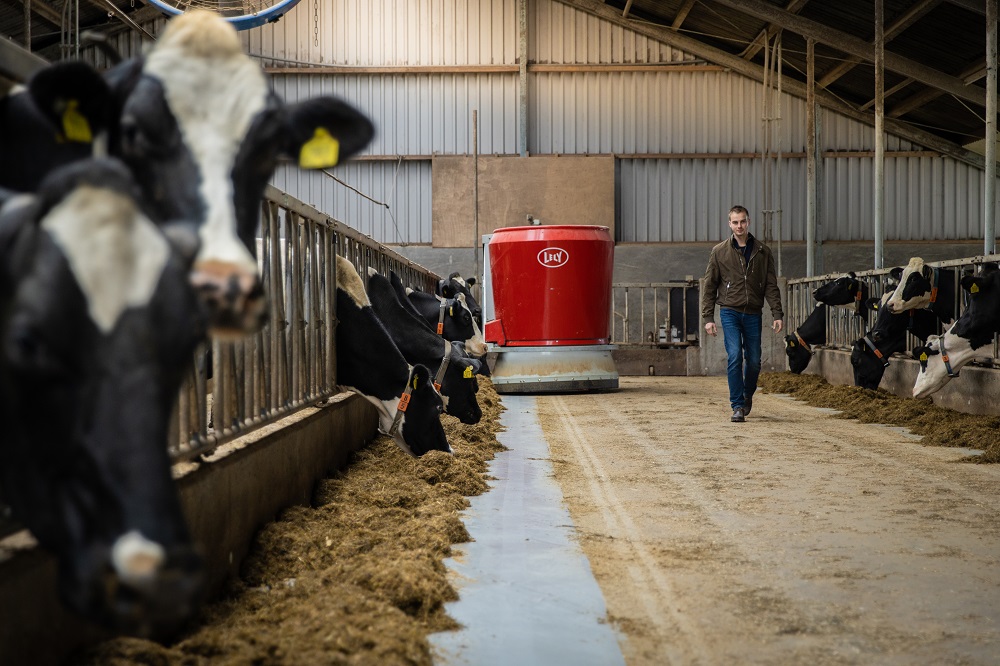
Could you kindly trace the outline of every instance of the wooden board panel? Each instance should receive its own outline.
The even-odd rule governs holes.
[[[568,156],[560,157],[514,157],[480,156],[478,160],[479,215],[478,237],[501,227],[526,225],[528,216],[540,220],[542,224],[579,224],[608,226],[614,235],[615,197],[614,157],[595,157]],[[433,247],[471,247],[477,235],[473,195],[476,179],[473,157],[435,156],[432,163]]]

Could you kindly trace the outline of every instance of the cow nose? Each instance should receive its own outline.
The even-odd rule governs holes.
[[[231,264],[207,261],[196,263],[191,276],[191,282],[208,311],[211,334],[215,337],[239,337],[259,331],[267,321],[268,309],[266,296],[260,279],[256,272]]]

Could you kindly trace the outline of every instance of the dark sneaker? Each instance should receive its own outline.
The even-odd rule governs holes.
[[[745,396],[745,400],[744,415],[749,415],[752,409],[753,399],[753,395]]]
[[[731,419],[732,422],[737,423],[745,422],[745,415],[744,408],[736,408],[733,412]]]

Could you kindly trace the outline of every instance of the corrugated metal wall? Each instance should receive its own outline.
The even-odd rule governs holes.
[[[724,223],[729,205],[742,202],[760,222],[762,160],[747,158],[761,149],[762,85],[729,71],[685,69],[678,71],[532,72],[528,80],[528,149],[531,154],[619,154],[617,235],[620,242],[702,242],[720,240],[728,231]],[[372,198],[390,204],[393,215],[323,175],[282,167],[273,184],[386,243],[431,243],[431,154],[472,154],[472,110],[478,111],[481,154],[518,153],[518,76],[512,73],[381,73],[350,75],[274,75],[273,88],[288,102],[328,93],[341,96],[368,113],[377,126],[377,137],[366,153],[383,158],[336,168],[335,175]],[[279,22],[241,34],[249,52],[277,60],[261,59],[266,65],[287,66],[295,62],[366,67],[517,65],[517,0],[303,0]],[[976,239],[982,236],[984,173],[949,158],[895,155],[886,159],[886,236],[888,240]],[[636,63],[699,64],[692,56],[551,0],[529,0],[529,59],[530,63],[626,65]],[[824,158],[821,187],[823,232],[826,240],[871,240],[873,224],[872,157],[856,155]],[[780,165],[782,239],[805,239],[805,103],[786,95],[782,98],[780,144],[787,156]],[[823,111],[821,143],[825,151],[874,151],[874,129]],[[886,151],[913,151],[918,147],[889,136]],[[125,54],[135,53],[139,40],[128,35],[119,41]],[[423,156],[398,164],[395,156]]]

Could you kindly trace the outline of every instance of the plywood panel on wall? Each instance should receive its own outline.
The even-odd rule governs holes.
[[[480,236],[501,227],[526,225],[528,214],[546,224],[575,224],[608,226],[614,235],[615,195],[614,158],[609,156],[596,157],[566,156],[513,157],[481,156],[478,160],[478,232]],[[438,247],[472,247],[476,234],[474,194],[476,171],[474,157],[435,156],[432,163],[433,203],[433,246]]]

